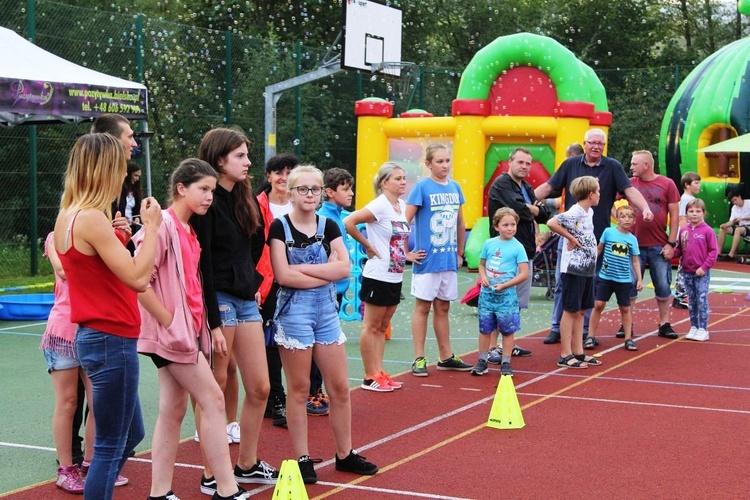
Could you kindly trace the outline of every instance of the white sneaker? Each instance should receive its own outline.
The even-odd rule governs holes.
[[[709,340],[709,332],[703,328],[699,328],[696,333],[693,337],[692,340],[700,342],[703,342]]]
[[[689,340],[695,340],[695,334],[696,334],[698,330],[697,327],[693,326],[692,326],[691,327],[685,338]]]
[[[230,444],[236,443],[240,443],[240,428],[239,424],[235,421],[236,422],[229,423],[226,428],[227,436],[227,442]]]

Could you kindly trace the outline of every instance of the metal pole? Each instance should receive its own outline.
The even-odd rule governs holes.
[[[151,173],[150,150],[150,138],[151,134],[149,133],[148,120],[142,120],[143,128],[142,144],[143,146],[143,153],[145,161],[146,183],[146,188],[147,196],[152,196],[152,182]]]
[[[142,120],[138,120],[137,125],[142,137],[143,155],[145,166],[146,188],[147,196],[152,196],[152,182],[150,164],[150,154],[149,141],[150,137],[148,123],[148,118]],[[139,13],[136,17],[136,73],[138,81],[145,84],[144,67],[144,54],[143,37],[144,15]]]
[[[37,126],[32,124],[29,128],[29,162],[30,166],[29,177],[30,217],[29,246],[30,244],[30,273],[33,277],[38,274],[38,256],[39,252],[38,243],[38,183]],[[36,40],[35,25],[36,18],[35,5],[35,0],[27,0],[27,8],[28,16],[27,20],[29,40],[34,44]]]
[[[341,66],[337,64],[333,66],[322,67],[310,73],[305,74],[274,84],[265,87],[264,126],[265,146],[264,148],[265,152],[264,163],[268,162],[270,158],[276,154],[276,104],[284,91],[327,77],[334,75],[342,71]]]

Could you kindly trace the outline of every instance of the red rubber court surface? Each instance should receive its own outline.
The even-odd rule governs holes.
[[[639,352],[626,352],[614,334],[620,321],[615,311],[607,312],[597,336],[602,345],[592,352],[598,354],[604,365],[581,370],[563,369],[556,366],[560,346],[541,344],[546,331],[532,335],[534,354],[529,358],[513,358],[514,382],[526,424],[523,429],[499,430],[485,427],[499,378],[498,366],[481,378],[458,372],[438,372],[433,365],[427,378],[415,378],[409,372],[397,378],[405,383],[402,390],[383,394],[352,390],[354,441],[361,454],[381,467],[376,476],[362,477],[336,472],[332,463],[334,449],[327,417],[309,417],[311,456],[325,459],[318,467],[319,484],[307,486],[309,498],[371,499],[376,498],[517,498],[748,498],[748,467],[750,460],[750,384],[748,373],[750,354],[750,305],[743,294],[710,294],[710,340],[703,344],[682,339],[689,326],[687,311],[672,310],[672,324],[682,338],[672,341],[656,337],[656,306],[653,298],[638,304],[635,322]],[[198,445],[191,440],[181,443],[173,486],[181,500],[208,498],[199,493],[200,457]],[[116,489],[115,499],[146,498],[150,483],[149,454],[142,454],[127,464],[124,472],[131,484]],[[266,419],[261,437],[260,457],[277,466],[292,453],[286,429],[272,427]],[[12,499],[71,498],[49,482],[7,494]],[[272,498],[272,486],[254,489],[254,498]],[[463,357],[469,363],[476,361],[475,353]]]

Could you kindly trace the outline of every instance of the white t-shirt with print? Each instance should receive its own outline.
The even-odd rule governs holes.
[[[564,240],[560,264],[560,272],[583,276],[594,276],[596,271],[597,251],[597,242],[594,234],[593,209],[584,210],[577,202],[566,212],[556,215],[555,219],[581,244],[568,251],[568,241]]]
[[[373,257],[367,261],[363,270],[363,276],[380,281],[391,283],[397,283],[402,282],[406,258],[405,243],[408,239],[411,231],[405,216],[405,202],[399,199],[400,214],[395,211],[391,202],[382,194],[365,206],[373,215],[377,221],[366,223],[367,238],[376,250],[379,257]]]

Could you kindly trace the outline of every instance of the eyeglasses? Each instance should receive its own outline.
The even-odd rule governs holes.
[[[593,147],[603,148],[606,144],[606,143],[601,142],[585,141],[585,143],[586,143]]]
[[[297,186],[293,188],[301,195],[304,196],[311,192],[314,196],[318,196],[322,193],[323,187],[319,186],[310,186],[312,187],[304,186]]]

